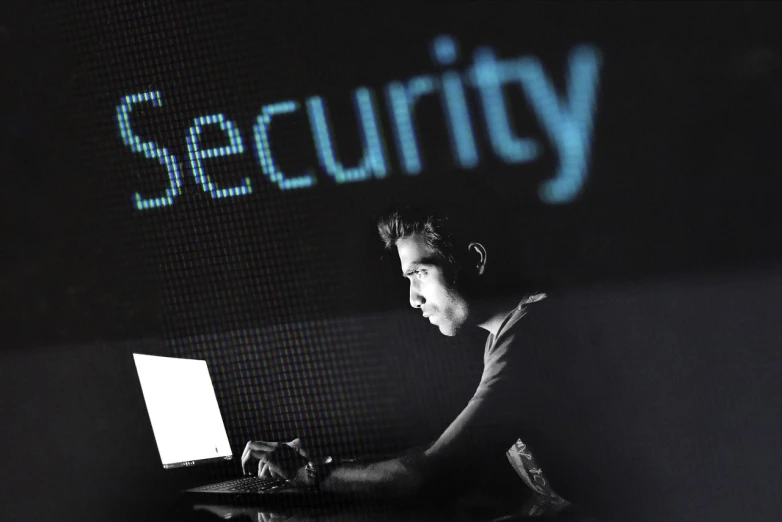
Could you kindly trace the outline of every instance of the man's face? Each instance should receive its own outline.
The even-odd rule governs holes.
[[[412,307],[421,309],[425,318],[438,327],[441,333],[448,336],[456,335],[459,329],[468,321],[470,314],[470,308],[468,302],[458,290],[448,281],[441,262],[435,258],[432,251],[418,233],[396,241],[396,245],[400,259],[402,272],[409,281],[410,285],[409,299]]]

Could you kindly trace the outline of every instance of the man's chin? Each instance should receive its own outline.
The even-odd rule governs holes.
[[[437,325],[440,332],[442,334],[449,337],[456,336],[458,332],[458,328],[457,328],[452,325],[442,326],[444,325]]]

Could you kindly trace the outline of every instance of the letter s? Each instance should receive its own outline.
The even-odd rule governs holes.
[[[145,102],[151,102],[153,106],[158,107],[161,103],[160,93],[156,91],[131,95],[123,98],[122,102],[117,108],[117,119],[122,140],[133,152],[142,153],[148,158],[157,159],[159,163],[166,167],[171,182],[163,197],[143,199],[140,193],[136,192],[133,196],[135,207],[140,210],[171,205],[175,196],[179,195],[181,187],[181,177],[177,160],[166,148],[159,147],[153,142],[142,142],[140,138],[133,133],[130,125],[129,116],[133,104]]]

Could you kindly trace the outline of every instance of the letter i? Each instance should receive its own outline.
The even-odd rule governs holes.
[[[478,156],[469,111],[467,105],[464,85],[460,73],[453,70],[446,70],[442,75],[443,107],[448,123],[448,127],[452,150],[455,154],[457,164],[464,168],[471,168],[476,166],[478,162]],[[440,35],[433,40],[431,51],[434,62],[440,65],[452,65],[458,58],[459,53],[457,44],[454,38],[448,35]]]

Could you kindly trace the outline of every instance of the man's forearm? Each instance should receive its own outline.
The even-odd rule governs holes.
[[[328,492],[341,493],[363,494],[375,497],[390,498],[410,497],[419,493],[425,482],[428,472],[423,453],[416,453],[411,455],[373,463],[360,464],[356,463],[346,463],[333,470],[321,484],[321,489]]]
[[[359,464],[364,465],[381,462],[382,461],[393,460],[411,456],[420,453],[424,453],[433,445],[435,441],[430,441],[428,443],[404,449],[405,450],[381,454],[373,454],[357,457],[353,457],[341,460],[344,463]]]

